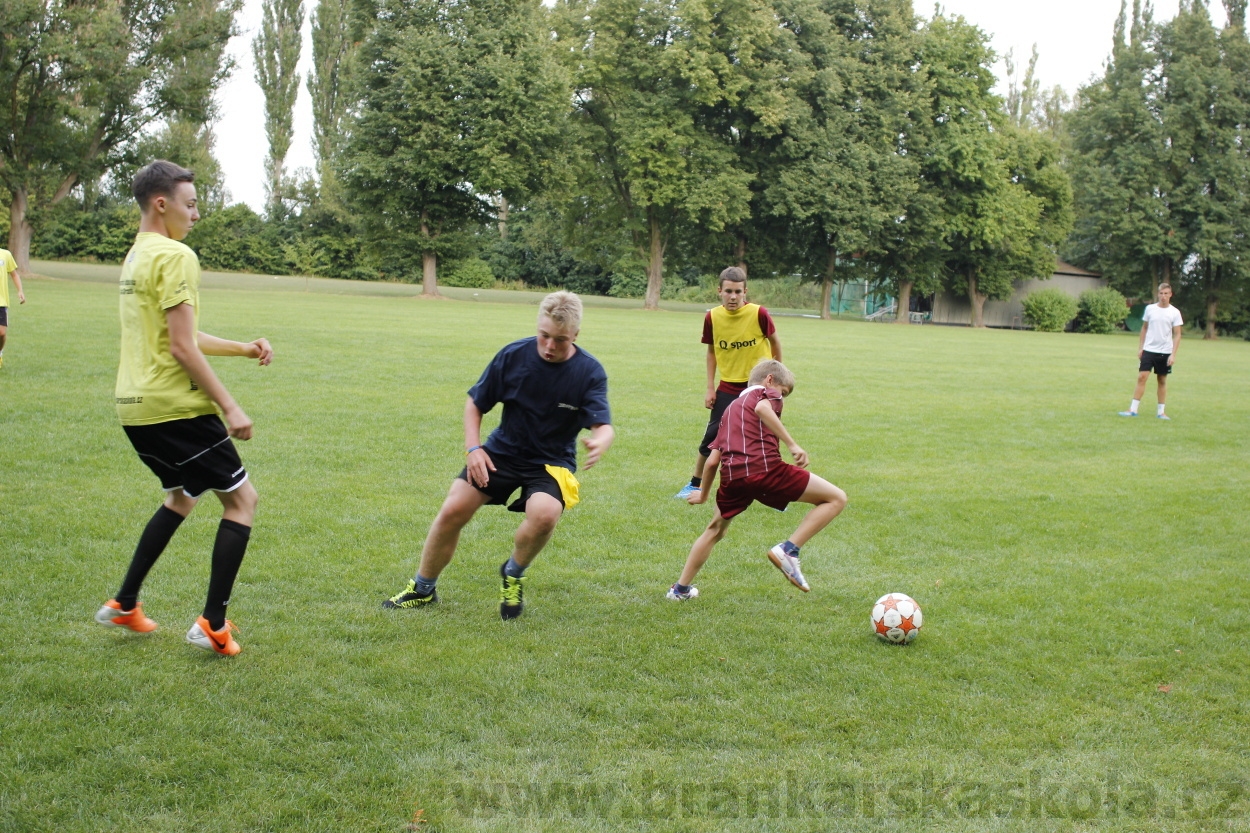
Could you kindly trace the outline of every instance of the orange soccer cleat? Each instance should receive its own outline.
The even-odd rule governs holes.
[[[188,642],[197,647],[227,656],[236,656],[241,650],[240,645],[233,639],[232,632],[238,630],[228,619],[220,631],[213,631],[205,617],[200,616],[187,634],[186,638]]]
[[[133,609],[129,611],[123,611],[120,604],[114,599],[110,599],[95,613],[95,621],[109,627],[123,627],[138,633],[147,633],[157,630],[158,624],[144,614],[140,603],[136,603]]]

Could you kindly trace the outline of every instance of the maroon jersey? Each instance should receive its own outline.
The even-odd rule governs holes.
[[[761,386],[749,388],[727,408],[722,418],[716,439],[708,447],[721,450],[720,476],[722,483],[766,474],[782,465],[777,436],[763,425],[754,408],[765,398],[780,418],[784,399],[779,391],[770,391]]]

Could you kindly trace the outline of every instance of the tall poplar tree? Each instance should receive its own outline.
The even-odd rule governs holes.
[[[231,34],[239,0],[172,0],[156,5],[140,0],[82,0],[72,3],[47,3],[40,0],[8,0],[0,5],[0,109],[0,181],[10,196],[10,228],[8,245],[23,272],[29,271],[30,243],[33,231],[29,215],[64,200],[83,181],[94,181],[123,161],[127,150],[151,126],[176,113],[197,125],[209,121],[214,93],[231,68],[221,51]]]
[[[333,176],[333,163],[339,148],[343,123],[349,99],[347,80],[350,73],[356,44],[353,40],[349,0],[320,0],[312,15],[312,69],[307,79],[307,87],[312,101],[313,123],[313,148],[317,161],[323,192],[327,190],[328,182]]]
[[[268,155],[265,162],[266,188],[270,215],[275,216],[281,213],[285,158],[290,148],[293,134],[293,113],[299,87],[297,68],[302,47],[302,31],[304,12],[302,0],[263,0],[261,30],[252,43],[255,62],[255,78],[263,93],[265,101],[265,130],[268,143]]]

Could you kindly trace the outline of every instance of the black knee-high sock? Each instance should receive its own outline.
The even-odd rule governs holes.
[[[219,526],[212,555],[212,563],[208,594],[203,614],[213,631],[219,631],[224,625],[229,598],[249,541],[251,528],[223,518]]]
[[[142,584],[146,576],[164,550],[184,519],[182,515],[162,505],[150,520],[141,536],[124,580],[115,598],[123,610],[130,610],[134,608]]]

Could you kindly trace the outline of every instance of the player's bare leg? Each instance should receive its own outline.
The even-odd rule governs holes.
[[[799,501],[813,505],[789,540],[797,547],[801,548],[815,535],[840,514],[847,504],[847,497],[844,491],[820,477],[812,474],[807,487]]]
[[[718,507],[713,517],[704,531],[694,543],[689,554],[678,583],[686,587],[692,584],[697,574],[706,561],[715,545],[723,539],[732,520],[723,517]]]
[[[166,493],[166,497],[163,505],[170,510],[180,515],[185,519],[193,510],[198,502],[198,498],[193,498],[189,496],[180,488],[176,488]]]
[[[254,519],[259,497],[256,490],[250,481],[246,481],[236,489],[230,492],[215,492],[223,507],[223,518],[250,528],[254,525]],[[172,511],[180,511],[175,507],[171,506]],[[190,504],[194,508],[194,499]],[[168,499],[166,505],[169,506]]]
[[[1150,376],[1150,370],[1139,372],[1138,379],[1135,388],[1133,399],[1140,401],[1144,395],[1145,389]],[[1161,379],[1164,377],[1157,377]]]
[[[561,501],[546,493],[535,493],[527,500],[524,520],[514,535],[514,547],[511,558],[522,567],[527,567],[549,541],[562,515],[563,505]]]
[[[501,566],[500,614],[503,620],[514,620],[523,613],[524,603],[523,584],[525,580],[524,571],[551,538],[563,512],[563,502],[550,494],[536,493],[527,498],[524,519],[514,535],[514,548],[510,559]]]
[[[461,532],[478,510],[489,500],[489,496],[458,477],[453,482],[448,494],[431,527],[424,542],[418,574],[430,579],[436,579],[450,562],[455,552]]]

